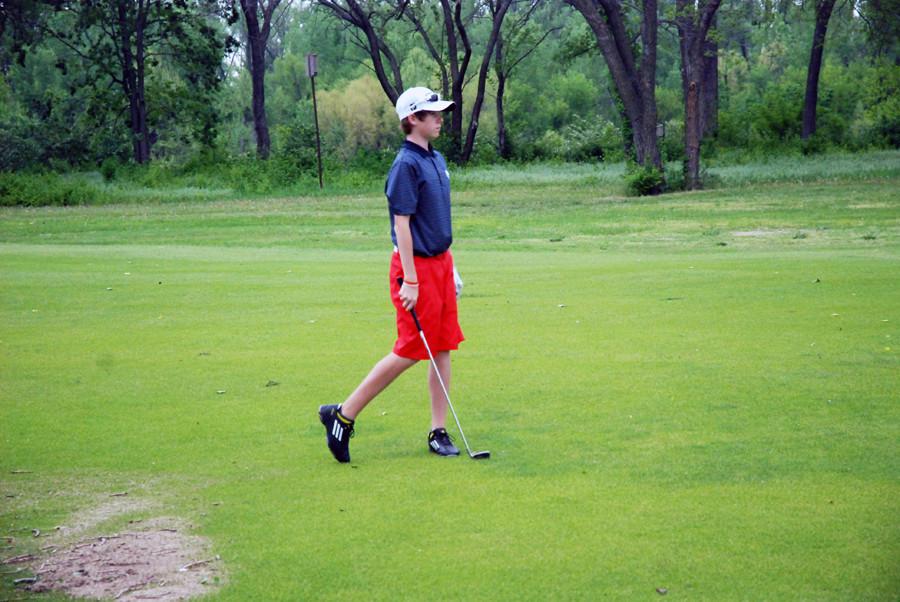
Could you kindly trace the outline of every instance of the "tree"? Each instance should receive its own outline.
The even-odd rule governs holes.
[[[900,0],[860,0],[857,5],[860,17],[866,22],[869,36],[875,47],[875,56],[888,55],[896,64],[900,65],[900,20],[895,16],[900,13]]]
[[[627,30],[622,4],[617,0],[565,0],[582,14],[593,33],[606,62],[632,129],[637,162],[644,166],[663,170],[656,134],[657,112],[655,94],[658,20],[656,0],[642,0],[642,14],[640,28],[641,52],[639,57],[635,56],[631,36]],[[658,187],[652,192],[660,192]]]
[[[239,0],[246,24],[249,61],[248,66],[251,75],[252,87],[252,112],[257,145],[257,155],[262,159],[268,159],[271,144],[265,106],[266,49],[272,27],[274,14],[282,0],[245,0]],[[287,0],[282,11],[282,16],[291,4],[291,0]]]
[[[329,10],[335,16],[352,28],[356,29],[363,39],[357,38],[353,41],[371,57],[373,70],[383,90],[393,105],[404,89],[399,60],[385,42],[387,24],[399,16],[407,2],[401,2],[399,9],[387,3],[380,2],[371,7],[362,5],[356,0],[335,1],[329,0],[319,0],[319,5]],[[389,65],[385,67],[385,59]]]
[[[707,38],[721,0],[699,0],[699,4],[691,0],[676,0],[676,13],[675,20],[679,33],[681,60],[681,72],[684,101],[685,186],[689,191],[700,187],[700,147],[704,129],[703,114],[701,102],[707,96],[704,90],[707,80],[706,72],[707,62],[704,53],[707,43]]]
[[[530,20],[536,8],[541,4],[540,0],[526,0],[527,6],[519,12],[515,1],[510,10],[515,16],[505,34],[502,29],[496,39],[494,69],[497,80],[496,101],[497,131],[497,149],[499,156],[505,159],[510,158],[511,152],[505,123],[504,100],[506,82],[511,76],[513,70],[539,46],[550,35],[559,31],[563,26],[548,28],[541,34],[533,27],[529,27]],[[499,6],[495,0],[489,0],[489,8],[495,22]]]
[[[449,137],[450,159],[462,164],[467,163],[472,155],[489,68],[506,14],[513,0],[489,0],[487,8],[491,18],[491,27],[478,76],[476,95],[470,117],[468,130],[463,140],[462,125],[464,103],[463,91],[467,81],[466,75],[473,53],[467,26],[462,17],[462,0],[454,0],[452,8],[449,0],[440,0],[440,16],[436,21],[442,21],[443,35],[440,46],[446,45],[446,56],[438,50],[425,22],[424,6],[414,4],[406,0],[398,3],[400,10],[398,16],[409,20],[422,38],[440,73],[443,94],[446,98],[449,86],[450,97],[454,103],[454,109],[451,113]],[[461,43],[463,49],[461,57],[459,49]]]
[[[479,72],[476,95],[472,110],[469,126],[462,152],[461,163],[469,162],[473,151],[480,113],[484,97],[486,81],[491,60],[494,53],[494,47],[498,38],[505,15],[511,4],[512,0],[491,0],[492,27]],[[460,92],[460,101],[463,98]]]
[[[503,20],[513,0],[493,0],[491,12],[491,26],[477,78],[477,89],[466,133],[463,137],[464,89],[469,80],[467,73],[473,54],[467,23],[462,14],[463,0],[440,0],[439,4],[406,0],[362,3],[357,0],[318,0],[320,4],[359,33],[356,44],[368,53],[372,61],[372,69],[389,99],[393,105],[405,88],[400,73],[400,62],[386,41],[388,24],[393,21],[410,23],[422,39],[440,74],[442,96],[454,102],[448,135],[448,159],[461,164],[468,162],[472,154],[491,60]],[[430,21],[439,25],[441,40],[429,27]]]
[[[806,90],[804,100],[801,137],[804,141],[809,139],[816,132],[816,117],[818,98],[818,86],[822,63],[825,39],[829,20],[836,0],[817,0],[815,4],[815,25],[807,75]]]
[[[462,145],[463,90],[466,82],[465,76],[473,54],[466,25],[462,18],[462,1],[454,0],[452,8],[449,0],[440,0],[439,12],[440,16],[434,20],[441,24],[444,38],[440,42],[441,52],[437,49],[425,24],[424,5],[417,6],[409,2],[399,2],[400,14],[410,21],[422,38],[441,74],[442,96],[447,98],[448,88],[455,107],[450,114],[449,143],[449,159],[459,163],[464,163]],[[445,44],[446,56],[442,53]],[[458,50],[461,43],[462,53]]]
[[[100,86],[106,77],[123,92],[128,104],[128,119],[133,157],[136,163],[142,164],[150,161],[150,150],[157,137],[156,131],[150,128],[145,87],[147,68],[156,66],[163,57],[185,65],[193,84],[201,91],[216,89],[218,85],[218,69],[224,41],[207,18],[219,8],[215,2],[188,3],[184,1],[140,0],[86,0],[80,1],[46,0],[55,9],[35,22],[41,33],[59,41],[81,59],[84,71],[90,75],[89,85]]]

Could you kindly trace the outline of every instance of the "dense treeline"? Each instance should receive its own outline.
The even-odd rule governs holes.
[[[123,164],[163,163],[185,169],[262,159],[279,163],[294,177],[315,177],[315,142],[310,81],[305,70],[307,53],[318,53],[317,99],[327,171],[348,165],[382,171],[402,138],[391,103],[405,86],[427,85],[458,104],[438,147],[459,164],[507,160],[630,161],[644,167],[645,192],[663,189],[662,168],[667,161],[684,161],[684,174],[669,173],[669,185],[700,186],[700,161],[752,155],[900,147],[900,56],[898,40],[900,0],[684,0],[623,3],[612,0],[402,0],[392,1],[184,0],[0,1],[0,171],[97,169],[111,178]]]

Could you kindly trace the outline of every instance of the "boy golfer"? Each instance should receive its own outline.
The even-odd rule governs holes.
[[[441,100],[438,94],[427,88],[417,87],[406,90],[398,99],[395,107],[406,138],[391,167],[385,185],[394,248],[389,275],[391,298],[395,307],[398,337],[391,353],[379,361],[343,404],[319,406],[319,417],[325,428],[328,446],[337,461],[350,462],[349,441],[354,432],[355,419],[368,403],[405,371],[420,360],[430,359],[409,311],[415,309],[445,384],[449,387],[451,368],[450,354],[464,338],[458,322],[453,258],[449,250],[452,240],[449,172],[443,156],[430,143],[439,136],[442,123],[442,112],[452,108],[453,102]],[[428,442],[428,451],[443,456],[459,455],[445,428],[447,403],[434,370],[430,366],[428,377],[432,418]]]

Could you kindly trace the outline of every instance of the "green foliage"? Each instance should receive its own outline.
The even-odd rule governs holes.
[[[612,149],[614,156],[621,157],[621,136],[618,129],[612,123],[595,120],[588,120],[575,115],[570,122],[558,130],[547,130],[543,135],[534,145],[533,158],[548,160],[562,160],[576,162],[598,162],[605,160],[607,148]]]
[[[800,133],[802,109],[805,88],[803,72],[794,69],[787,78],[767,87],[760,101],[752,107],[751,119],[751,143],[763,146],[774,143],[783,144],[798,139]]]
[[[275,155],[282,158],[293,166],[299,173],[312,174],[317,174],[317,168],[316,132],[314,125],[308,120],[297,116],[290,122],[282,126],[276,126],[273,138],[278,141],[275,150]]]
[[[869,143],[876,147],[884,145],[896,148],[900,147],[900,66],[884,61],[879,61],[875,67],[869,71],[865,84],[865,106],[864,113],[865,125],[864,130],[868,135]]]
[[[831,19],[820,86],[816,136],[801,144],[800,124],[813,12],[794,3],[722,3],[715,34],[720,46],[719,131],[703,145],[703,159],[744,161],[770,154],[794,155],[900,146],[900,69],[895,60],[896,24],[883,22],[896,2],[863,3],[857,8],[877,27],[868,30],[855,11],[838,7]],[[0,58],[5,66],[0,83],[0,170],[20,170],[34,165],[67,164],[76,170],[98,165],[111,156],[123,164],[132,155],[126,98],[115,80],[116,53],[98,27],[111,17],[93,3],[65,3],[74,10],[56,11],[35,5],[34,11],[81,53],[36,29],[26,41],[15,37],[14,28],[0,36]],[[316,80],[325,168],[332,180],[354,181],[357,173],[377,174],[402,140],[392,106],[371,71],[369,59],[342,24],[316,3],[293,3],[273,30],[266,81],[266,109],[275,157],[292,164],[294,186],[314,175],[311,89],[305,71],[305,53],[318,52],[321,73]],[[507,132],[513,161],[620,161],[629,147],[632,134],[604,60],[584,19],[569,6],[548,3],[537,6],[528,25],[514,34],[510,18],[505,22],[507,62],[514,60],[550,31],[550,35],[510,74],[505,98]],[[256,150],[250,112],[251,88],[247,70],[223,51],[225,37],[245,37],[241,24],[228,24],[191,4],[164,3],[152,9],[176,16],[177,26],[153,32],[154,41],[148,49],[146,98],[151,130],[159,136],[151,151],[153,161],[166,161],[165,175],[213,147],[242,166],[221,159],[214,177],[208,169],[176,176],[186,181],[230,181],[228,170],[247,175],[268,190],[292,178],[245,165],[242,158]],[[664,161],[682,160],[683,105],[677,36],[659,36],[656,111],[668,130],[659,147]],[[392,20],[384,24],[406,85],[440,86],[437,68],[417,35],[411,35],[402,21]],[[495,80],[488,83],[472,165],[496,161]],[[488,28],[487,21],[476,19],[470,30],[474,53],[468,76],[475,75]],[[422,3],[425,27],[434,37],[441,34],[441,18],[436,6]],[[463,127],[467,125],[476,83],[470,79],[464,94]],[[84,30],[98,35],[97,48],[82,48]],[[447,128],[435,145],[449,155],[451,142]],[[628,28],[634,27],[636,15],[627,9]]]
[[[118,169],[118,161],[113,157],[109,157],[103,161],[100,167],[100,172],[105,181],[111,181],[115,179]]]
[[[0,172],[0,206],[39,206],[43,205],[58,206],[84,205],[94,203],[97,199],[94,186],[84,178],[71,175],[61,175],[51,172],[39,174],[11,172]]]
[[[665,174],[665,192],[674,192],[681,191],[685,189],[687,167],[685,160],[681,160],[673,163],[671,167],[667,166]],[[703,178],[707,175],[702,173],[701,180],[705,187],[709,187]]]
[[[684,122],[680,119],[671,119],[665,123],[665,133],[663,138],[658,140],[659,148],[663,161],[680,161],[684,155]],[[705,152],[706,148],[704,145],[703,149]]]
[[[540,139],[535,142],[534,146],[536,158],[551,159],[559,159],[563,157],[565,152],[565,140],[560,132],[556,130],[547,130]]]
[[[618,136],[618,132],[613,124],[600,122],[595,119],[590,121],[579,117],[563,128],[562,132],[566,142],[566,151],[564,156],[567,160],[579,162],[584,161],[603,161],[605,157],[605,146],[612,144]]]
[[[562,158],[575,155],[590,156],[597,151],[597,143],[587,143],[586,138],[603,138],[599,133],[593,132],[584,122],[600,122],[596,100],[599,93],[596,83],[577,70],[553,76],[549,81],[541,82],[540,87],[532,87],[515,80],[511,80],[506,97],[508,114],[507,119],[511,145],[515,158],[525,160]],[[566,126],[572,126],[568,131],[562,132]]]
[[[299,107],[309,106],[311,116],[311,86],[310,81],[306,74],[306,56],[290,53],[284,55],[274,62],[271,72],[267,72],[265,81],[266,93],[266,112],[268,121],[276,126],[289,123],[294,119]],[[249,77],[244,77],[241,84],[249,86]],[[241,76],[249,75],[245,69]],[[318,86],[321,92],[321,81]],[[249,93],[246,98],[250,100]]]
[[[4,153],[3,164],[46,163],[52,159],[62,159],[73,165],[98,164],[111,155],[123,160],[131,153],[128,102],[124,89],[117,13],[95,3],[66,2],[57,11],[49,7],[33,15],[35,31],[21,61],[9,62],[5,50],[22,41],[0,36],[0,46],[9,94],[0,94],[0,116],[19,113],[24,120],[0,119],[0,139],[9,140],[20,149],[14,154]],[[149,129],[158,135],[158,142],[152,150],[153,157],[187,158],[196,143],[205,147],[214,143],[218,118],[213,97],[220,83],[219,75],[225,39],[224,26],[207,14],[208,7],[185,3],[151,3],[146,7],[148,28],[144,33],[146,59],[145,68],[145,96]],[[136,5],[124,3],[125,18],[132,23],[138,18]],[[17,144],[27,137],[31,144]],[[129,43],[135,53],[133,37]]]
[[[358,151],[364,149],[370,150],[395,149],[402,143],[403,137],[395,110],[384,94],[376,78],[370,75],[364,75],[347,83],[343,88],[317,93],[319,116],[323,149],[348,164]],[[446,141],[447,136],[445,132],[439,140]],[[307,116],[312,121],[311,105]]]
[[[40,125],[37,121],[19,113],[10,113],[4,112],[0,117],[0,172],[25,169],[36,164],[39,160],[43,150],[33,133]]]
[[[397,149],[387,148],[376,150],[360,149],[354,156],[350,162],[350,167],[354,171],[372,174],[376,176],[384,177],[386,176],[395,157]],[[338,171],[352,171],[346,166],[342,167],[338,162],[337,158],[332,156],[329,162],[329,170],[333,172]]]
[[[630,163],[626,169],[625,178],[627,193],[632,196],[642,196],[659,194],[664,189],[666,182],[665,173],[661,170],[651,165],[647,165],[643,166],[635,163]]]

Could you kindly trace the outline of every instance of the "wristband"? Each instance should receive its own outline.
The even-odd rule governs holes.
[[[403,283],[404,284],[411,286],[418,286],[419,283],[416,281],[410,281],[404,280]]]

